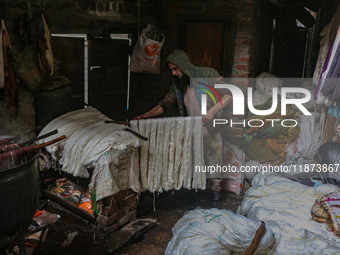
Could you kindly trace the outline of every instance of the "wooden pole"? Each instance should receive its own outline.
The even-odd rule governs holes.
[[[265,224],[262,220],[262,222],[260,226],[257,230],[253,239],[251,243],[245,252],[244,255],[253,255],[258,247],[265,233]]]

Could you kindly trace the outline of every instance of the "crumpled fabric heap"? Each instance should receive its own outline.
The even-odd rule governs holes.
[[[315,188],[306,186],[274,174],[259,174],[252,180],[252,188],[248,189],[242,204],[238,209],[237,213],[255,220],[272,221],[278,224],[280,228],[273,229],[275,236],[279,237],[278,244],[273,251],[273,254],[339,254],[340,248],[340,238],[336,236],[331,232],[327,230],[325,225],[312,221],[311,216],[311,210],[315,200],[326,194],[339,191],[339,187],[332,185],[323,185]]]
[[[280,89],[282,86],[282,80],[276,76],[270,73],[264,72],[261,73],[261,74],[256,77],[256,82],[255,86],[256,90],[254,91],[253,98],[253,105],[256,106],[263,104],[263,102],[265,102],[273,96],[273,88],[277,88],[278,89],[278,93],[280,93]]]
[[[38,136],[40,136],[53,130],[57,129],[59,133],[41,140],[40,143],[44,143],[62,135],[66,135],[66,139],[45,148],[51,155],[54,160],[58,161],[62,166],[62,170],[76,177],[89,178],[88,168],[94,168],[92,181],[104,181],[97,176],[106,176],[106,182],[110,182],[114,187],[111,187],[110,191],[103,191],[101,187],[106,187],[97,183],[91,185],[97,187],[98,197],[102,197],[114,194],[120,190],[115,185],[116,181],[110,179],[118,177],[116,173],[117,171],[116,164],[110,161],[109,154],[104,154],[112,150],[123,151],[132,147],[140,147],[140,140],[132,134],[124,130],[126,126],[111,123],[109,124],[103,122],[110,119],[92,106],[87,108],[73,111],[65,114],[55,119],[45,126]],[[139,174],[138,163],[130,164],[129,175]],[[135,191],[139,192],[139,183],[134,178],[134,183],[129,183]]]
[[[89,174],[86,167],[94,167],[96,162],[100,155],[112,149],[122,150],[130,146],[139,147],[139,140],[133,135],[123,130],[126,127],[122,125],[104,123],[104,120],[111,120],[92,106],[87,108],[73,111],[65,114],[55,119],[45,126],[38,136],[40,136],[56,129],[58,130],[58,133],[41,140],[40,143],[44,143],[62,135],[66,135],[66,139],[45,148],[52,156],[56,160],[62,165],[62,170],[67,172],[77,177],[89,178]]]
[[[300,131],[299,126],[293,127],[283,127],[279,121],[277,121],[273,124],[267,121],[264,121],[265,124],[261,127],[246,127],[243,134],[242,146],[244,150],[249,157],[262,163],[268,163],[272,165],[279,165],[287,158],[286,149],[286,145],[298,139]],[[278,105],[274,113],[264,116],[258,116],[250,113],[246,120],[247,122],[252,119],[257,119],[261,120],[269,119],[282,120],[281,110]],[[287,111],[290,115],[285,118],[296,119],[298,116],[296,109],[291,105],[287,106]],[[256,108],[260,109],[268,109],[272,104],[272,99],[270,99]]]
[[[226,210],[221,210],[212,208],[206,210],[202,209],[198,209],[191,211],[183,216],[176,224],[173,229],[173,237],[169,243],[165,252],[166,255],[194,254],[217,255],[243,254],[250,244],[257,230],[261,226],[261,221],[253,220]],[[258,248],[256,254],[267,254],[275,245],[275,241],[274,234],[270,225],[266,225],[266,230],[265,234],[262,238]]]
[[[300,165],[309,163],[313,163],[314,159],[314,155],[318,152],[317,151],[321,144],[321,124],[316,121],[318,117],[316,113],[311,114],[313,115],[308,116],[302,115],[299,120],[300,132],[299,137],[296,141],[292,143],[287,146],[287,158],[284,164],[291,164]]]

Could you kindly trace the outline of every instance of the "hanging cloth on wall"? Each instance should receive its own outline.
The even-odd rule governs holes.
[[[11,64],[11,60],[9,58],[7,53],[9,49],[11,49],[10,39],[5,26],[4,20],[1,20],[0,29],[0,42],[1,40],[0,47],[0,88],[4,88],[5,98],[5,104],[10,110],[11,114],[16,114],[18,105],[18,95],[16,78],[13,71]]]
[[[319,80],[323,71],[323,68],[326,61],[326,58],[332,43],[335,37],[338,27],[340,23],[340,5],[337,10],[330,23],[325,26],[319,35],[323,38],[320,42],[320,48],[317,62],[313,77],[313,84],[316,86],[319,82]]]
[[[335,41],[334,50],[333,49],[334,55],[332,54],[330,61],[329,68],[324,85],[321,90],[321,91],[328,99],[333,101],[340,100],[340,84],[339,80],[340,76],[340,25],[339,27]]]
[[[318,104],[329,104],[328,99],[329,98],[326,98],[324,93],[326,92],[327,95],[329,95],[330,87],[334,87],[336,85],[332,82],[330,82],[332,78],[336,78],[336,74],[338,58],[340,53],[340,47],[339,49],[340,41],[340,26],[338,26],[338,32],[334,40],[331,44],[331,46],[327,54],[326,60],[324,64],[323,71],[322,73],[316,89],[315,96]],[[326,84],[327,89],[325,91],[324,89],[324,85]],[[333,95],[331,100],[335,100],[334,99]]]
[[[50,76],[54,75],[53,74],[53,53],[50,38],[50,34],[45,18],[43,14],[42,13],[41,18],[43,22],[43,26],[44,36],[46,40],[47,48],[45,54],[47,61],[50,67]]]
[[[4,87],[5,78],[4,63],[4,54],[3,41],[3,37],[6,30],[5,27],[3,20],[1,20],[0,29],[0,89]]]

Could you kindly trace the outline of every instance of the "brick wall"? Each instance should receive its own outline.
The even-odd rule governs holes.
[[[99,202],[100,206],[98,220],[99,227],[104,231],[108,233],[114,231],[123,226],[131,221],[136,218],[137,212],[137,197],[136,193],[129,189],[127,190],[121,191],[109,197],[104,198]]]

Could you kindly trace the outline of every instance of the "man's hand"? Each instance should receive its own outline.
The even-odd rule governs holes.
[[[144,115],[141,115],[134,117],[133,120],[139,120],[144,118],[142,116]]]
[[[133,120],[137,120],[151,118],[156,117],[162,114],[164,111],[163,107],[160,105],[158,105],[156,106],[147,112],[141,115],[136,116]]]
[[[207,114],[202,116],[202,122],[206,122],[212,120],[214,117],[216,112],[215,109],[211,108],[207,111]]]
[[[202,116],[202,122],[212,121],[216,113],[224,107],[228,105],[232,100],[232,97],[229,95],[224,95],[222,99],[222,105],[219,103],[210,108],[207,112],[207,114]]]

